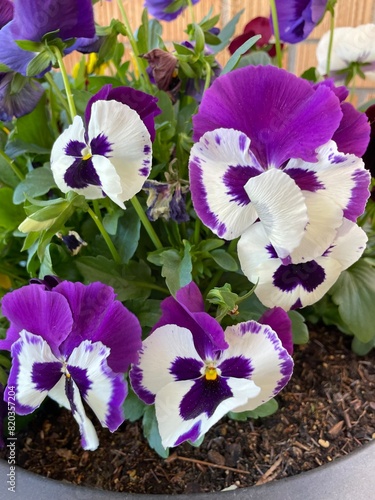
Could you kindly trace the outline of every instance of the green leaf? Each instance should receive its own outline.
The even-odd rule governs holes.
[[[225,270],[234,272],[238,270],[238,266],[236,260],[228,253],[225,250],[221,249],[217,249],[219,250],[214,250],[211,252],[211,256],[216,263],[223,269]]]
[[[250,65],[256,66],[259,65],[268,65],[272,64],[272,60],[268,53],[263,51],[254,51],[249,54],[243,55],[240,59],[240,60],[236,67],[238,68],[243,67]]]
[[[375,269],[367,262],[363,258],[348,269],[342,273],[337,281],[330,291],[334,303],[338,305],[340,315],[351,331],[362,343],[367,343],[375,338],[375,331],[374,327],[375,321]]]
[[[221,42],[219,45],[215,45],[210,47],[214,54],[216,54],[226,48],[229,42],[235,31],[238,22],[240,18],[244,11],[244,9],[240,10],[222,29],[219,35]]]
[[[169,448],[164,448],[162,444],[155,413],[155,409],[153,405],[149,405],[146,409],[144,413],[142,422],[144,435],[148,442],[151,448],[155,450],[162,458],[167,458],[169,455]]]
[[[135,210],[132,208],[127,209],[123,215],[119,220],[119,222],[114,240],[115,245],[123,263],[127,264],[134,254],[138,246],[140,235],[141,222]]]
[[[255,35],[248,40],[242,45],[238,48],[230,58],[225,66],[222,71],[221,74],[223,74],[227,73],[231,71],[236,67],[240,60],[241,56],[249,50],[261,37],[261,35]]]
[[[363,356],[368,354],[375,346],[375,338],[370,341],[366,343],[361,342],[357,337],[354,337],[352,343],[351,347],[354,353],[355,353],[360,356]]]
[[[124,411],[126,420],[131,421],[129,422],[134,422],[141,418],[143,415],[147,406],[137,397],[133,391],[129,387],[129,391],[124,403]]]
[[[56,185],[52,173],[51,169],[47,166],[43,166],[35,169],[30,172],[26,175],[25,180],[19,183],[14,192],[13,202],[17,205],[23,203],[25,200],[25,194],[28,196],[37,197],[45,194],[52,188],[56,187]]]
[[[35,56],[30,62],[27,67],[26,72],[27,76],[33,76],[38,75],[45,71],[50,65],[55,63],[55,59],[52,54],[49,50],[44,50]]]
[[[216,239],[207,239],[202,241],[201,241],[198,246],[198,250],[204,252],[209,252],[218,248],[224,245],[225,241],[224,240]]]
[[[0,228],[3,228],[8,231],[12,231],[21,223],[25,216],[25,213],[22,207],[16,206],[12,203],[13,194],[13,190],[8,187],[0,188]]]
[[[307,326],[305,322],[305,318],[299,313],[296,311],[288,311],[288,315],[292,322],[292,327],[293,343],[298,345],[305,344],[309,341],[309,331]]]
[[[276,400],[273,397],[272,399],[253,410],[249,411],[241,412],[229,412],[227,416],[233,420],[244,421],[250,418],[254,419],[267,417],[273,414],[277,411],[279,406]]]

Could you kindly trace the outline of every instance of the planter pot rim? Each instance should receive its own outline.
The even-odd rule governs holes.
[[[272,482],[256,487],[247,487],[225,492],[182,494],[174,496],[183,500],[213,500],[215,494],[223,500],[290,500],[294,499],[317,500],[330,499],[351,500],[355,498],[359,500],[371,498],[375,489],[375,441],[372,441],[346,456],[307,472],[298,475]],[[2,479],[0,485],[0,495],[1,499],[24,498],[31,500],[66,500],[67,498],[79,500],[97,500],[110,498],[128,500],[166,500],[172,498],[170,494],[160,495],[111,492],[88,487],[73,485],[41,476],[18,467],[15,471],[15,485],[16,497],[9,489],[9,482],[10,465],[4,460],[0,460],[0,472]]]

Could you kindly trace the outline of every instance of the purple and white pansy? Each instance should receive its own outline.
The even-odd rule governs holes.
[[[329,142],[339,128],[341,144],[350,143],[356,125],[351,113],[347,124],[342,123],[345,118],[339,99],[329,85],[313,85],[283,70],[270,66],[249,66],[218,77],[205,94],[197,115],[193,117],[194,139],[199,141],[192,147],[189,166],[192,198],[195,210],[203,222],[217,235],[226,239],[240,237],[256,220],[261,222],[270,241],[280,258],[285,258],[298,247],[304,237],[307,226],[316,224],[309,216],[305,193],[319,193],[337,203],[346,216],[353,220],[362,213],[368,194],[369,177],[361,160],[338,152],[335,143]],[[338,228],[342,222],[336,206],[332,203],[332,210],[326,213],[326,224],[319,227],[321,238],[330,240],[333,230]],[[339,169],[340,185],[346,185],[340,194],[340,201],[336,201],[338,190],[335,185]],[[368,142],[369,125],[361,122],[361,133]]]
[[[335,238],[320,255],[307,259],[298,250],[290,254],[288,261],[280,259],[273,247],[261,223],[254,224],[239,240],[237,249],[242,270],[249,280],[257,284],[254,292],[262,303],[268,307],[278,306],[285,310],[301,308],[313,304],[322,298],[336,281],[341,273],[359,259],[365,248],[367,240],[367,235],[358,225],[344,218],[341,227],[337,230]]]
[[[85,115],[85,123],[79,115],[75,117],[73,122],[59,137],[54,144],[51,153],[51,168],[57,186],[65,193],[72,190],[83,195],[88,199],[96,199],[107,196],[121,208],[125,208],[124,201],[128,200],[140,191],[150,172],[152,160],[152,140],[154,133],[153,117],[160,113],[154,97],[137,90],[122,87],[111,90],[108,84],[89,101]]]
[[[134,391],[147,404],[154,404],[163,447],[174,447],[187,440],[194,442],[202,436],[222,417],[230,411],[238,412],[252,410],[275,396],[289,381],[293,368],[293,361],[276,333],[270,326],[253,321],[244,322],[227,328],[224,332],[218,323],[204,311],[202,297],[198,288],[193,282],[177,292],[176,298],[165,299],[162,304],[163,315],[151,334],[143,343],[139,360],[131,369],[130,378]],[[270,315],[275,314],[285,328],[285,312],[277,308]],[[290,350],[290,328],[283,329],[283,337]]]
[[[7,385],[15,390],[16,413],[23,415],[31,413],[40,406],[47,395],[71,411],[80,428],[82,447],[88,450],[95,450],[99,444],[95,428],[86,415],[82,399],[91,407],[101,424],[113,432],[120,426],[124,419],[122,406],[127,393],[127,387],[124,377],[130,363],[136,362],[141,344],[141,329],[137,318],[117,300],[112,288],[99,282],[88,285],[63,281],[50,289],[40,284],[31,284],[4,295],[2,303],[2,313],[11,322],[5,339],[0,341],[0,349],[11,350],[13,361]]]

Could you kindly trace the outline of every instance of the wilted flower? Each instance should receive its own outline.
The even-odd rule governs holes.
[[[276,4],[278,19],[280,34],[280,39],[285,42],[292,43],[297,43],[305,39],[306,39],[323,17],[329,0],[295,0],[291,1],[285,0],[276,0]]]
[[[254,320],[228,327],[224,333],[219,324],[204,311],[203,300],[198,288],[193,282],[178,291],[176,297],[164,300],[162,304],[163,315],[152,333],[143,343],[139,362],[132,367],[130,374],[132,386],[137,395],[148,404],[154,404],[163,447],[176,446],[187,440],[196,441],[214,424],[229,411],[240,412],[254,409],[276,395],[288,383],[294,363],[273,329]]]
[[[344,81],[350,71],[350,66],[356,64],[359,70],[366,74],[367,76],[375,78],[375,24],[368,24],[355,27],[339,27],[334,30],[330,64],[330,71],[329,75],[338,80]],[[327,71],[327,57],[330,33],[326,32],[319,42],[316,51],[318,63],[317,70],[321,75],[325,75]]]
[[[97,449],[98,440],[94,427],[86,415],[82,402],[82,397],[92,409],[103,426],[115,431],[124,420],[122,405],[128,390],[123,375],[127,371],[129,364],[137,361],[141,340],[141,329],[137,318],[116,300],[113,288],[100,283],[84,284],[64,281],[49,290],[38,284],[31,284],[5,295],[2,302],[2,313],[10,322],[6,340],[0,340],[0,349],[11,350],[13,360],[7,387],[14,387],[15,392],[16,412],[21,415],[29,414],[39,407],[47,395],[63,406],[70,409],[80,428],[83,448],[91,450]]]
[[[32,79],[23,77],[19,74],[12,72],[0,73],[0,121],[10,121],[14,117],[21,117],[31,112],[35,108],[44,92],[44,90],[40,83]]]
[[[339,100],[330,88],[324,85],[314,88],[307,82],[272,66],[243,68],[219,77],[205,93],[197,115],[193,117],[194,139],[199,141],[191,150],[189,169],[193,204],[198,216],[215,234],[226,239],[233,239],[241,235],[259,218],[278,256],[283,259],[299,246],[307,228],[315,235],[314,245],[309,248],[310,258],[318,255],[328,247],[342,222],[342,215],[353,221],[363,212],[368,195],[369,178],[360,159],[354,156],[340,154],[334,142],[328,142],[342,123],[342,113]],[[312,205],[320,202],[320,197],[313,198],[314,193],[324,194],[325,212],[324,222],[318,217],[312,217]],[[350,140],[352,123],[342,132],[341,141]],[[336,174],[342,179],[338,197]],[[362,132],[368,137],[368,124]],[[355,194],[356,202],[351,201]]]
[[[24,40],[36,42],[41,42],[44,36],[56,31],[54,37],[65,41],[80,37],[91,38],[95,37],[95,28],[92,4],[91,0],[65,0],[63,10],[59,0],[14,0],[14,17],[0,30],[0,62],[6,65],[11,69],[26,76],[29,63],[37,56],[36,52],[22,50],[15,41]]]
[[[175,92],[176,87],[179,88],[181,82],[178,78],[178,72],[177,68],[178,64],[178,60],[174,55],[167,51],[156,48],[141,56],[146,59],[148,62],[152,78],[156,85],[159,89],[168,92]]]
[[[64,243],[69,251],[73,256],[77,255],[83,246],[87,246],[87,244],[80,236],[76,231],[69,231],[67,235],[63,235],[62,233],[57,233],[57,237],[61,239]]]
[[[171,219],[178,223],[189,221],[189,216],[186,210],[185,195],[187,191],[187,186],[181,186],[181,184],[178,180],[169,182],[161,182],[149,180],[144,183],[143,189],[148,193],[148,198],[146,203],[148,208],[147,213],[148,218],[153,221],[162,218],[166,220]]]
[[[74,117],[73,124],[62,133],[53,146],[51,154],[51,168],[57,185],[64,193],[73,190],[83,195],[88,199],[97,199],[106,195],[124,209],[124,202],[136,194],[141,188],[150,171],[152,155],[151,133],[154,133],[153,119],[158,110],[155,98],[138,90],[121,87],[111,90],[109,84],[90,99],[85,112],[85,124],[79,116]],[[123,95],[132,106],[124,103]]]
[[[234,38],[228,46],[229,53],[232,54],[249,39],[256,35],[261,35],[261,37],[250,50],[251,51],[258,49],[267,51],[270,57],[274,57],[276,54],[275,44],[271,41],[273,34],[271,24],[269,18],[259,16],[253,19],[248,23],[245,26],[242,34]]]
[[[188,4],[187,0],[145,0],[145,6],[150,14],[158,20],[171,21],[177,17],[187,8]],[[199,2],[199,0],[190,0],[193,5]]]

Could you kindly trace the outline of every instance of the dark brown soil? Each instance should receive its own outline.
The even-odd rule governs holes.
[[[147,446],[139,423],[126,423],[114,434],[97,426],[100,442],[100,448],[94,452],[82,451],[78,429],[70,413],[64,410],[57,415],[47,414],[42,422],[34,421],[27,435],[18,438],[18,464],[26,469],[57,479],[110,490],[143,493],[181,493],[218,491],[231,486],[241,487],[265,483],[317,467],[349,453],[359,446],[375,438],[375,352],[359,359],[350,351],[350,338],[335,332],[322,331],[312,334],[308,346],[296,346],[294,375],[288,386],[277,398],[281,409],[271,417],[245,422],[236,422],[225,419],[212,428],[199,448],[184,444],[173,450],[169,459],[162,459]]]

